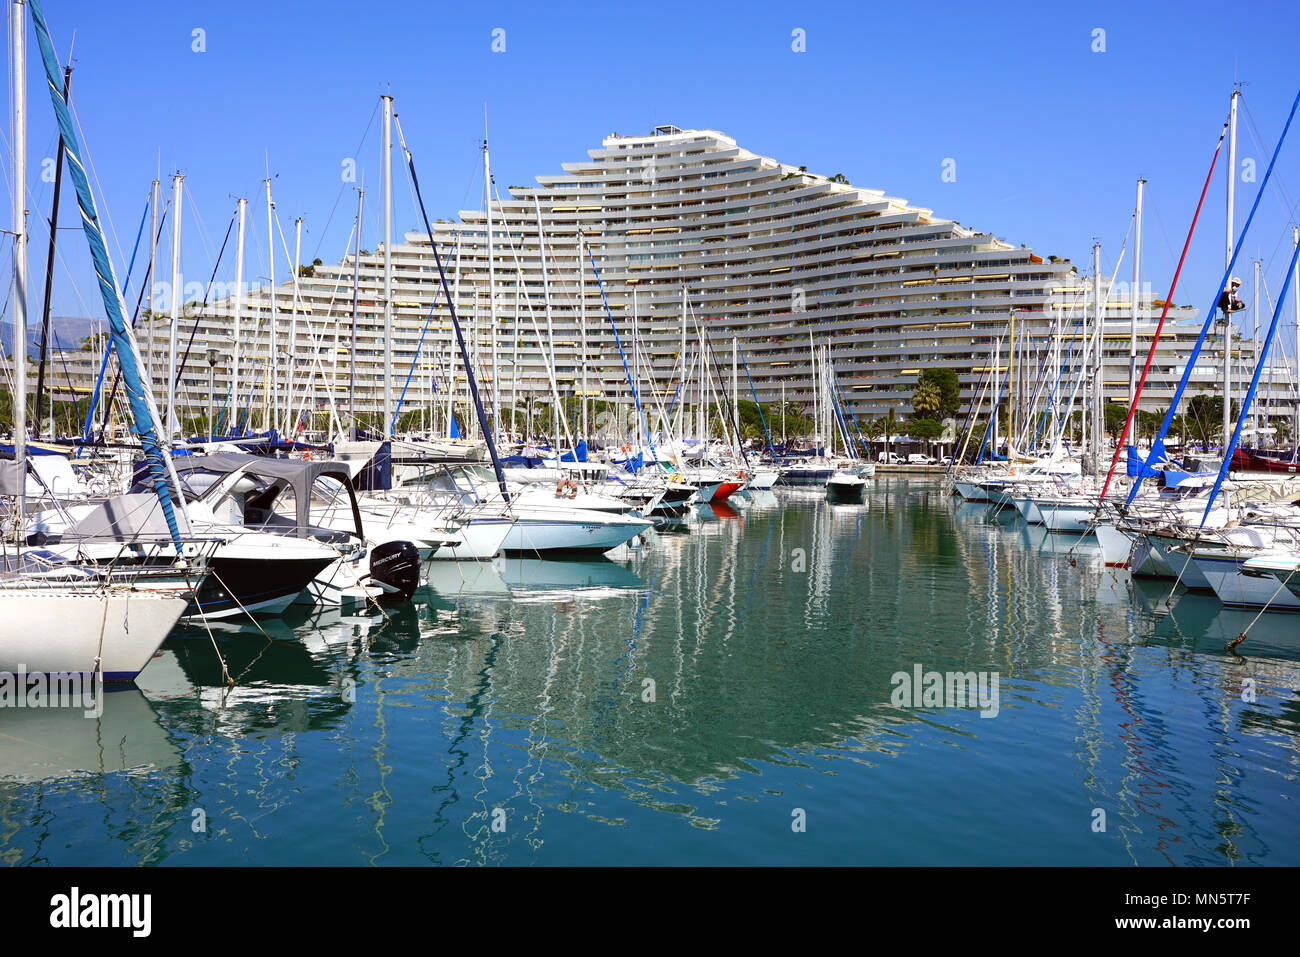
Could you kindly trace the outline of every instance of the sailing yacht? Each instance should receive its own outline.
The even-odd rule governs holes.
[[[143,670],[182,615],[188,599],[168,588],[152,589],[30,553],[23,555],[27,503],[26,388],[14,388],[14,459],[0,462],[0,495],[13,498],[6,524],[16,543],[0,574],[0,670],[9,674],[93,675],[109,681],[130,681]],[[114,346],[130,401],[134,429],[141,437],[147,457],[161,479],[169,459],[159,444],[159,419],[147,387],[140,379],[138,350],[122,315],[122,305],[67,106],[62,94],[53,47],[39,0],[31,0],[30,6],[49,90],[78,198],[83,226],[100,281]],[[13,131],[12,148],[13,251],[15,378],[21,385],[26,379],[27,232],[26,227],[26,5],[12,4],[11,50]],[[172,541],[180,550],[183,515],[178,521],[168,501],[162,503]],[[157,485],[160,502],[167,495],[160,480]]]

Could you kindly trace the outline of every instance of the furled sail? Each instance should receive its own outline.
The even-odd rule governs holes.
[[[140,374],[141,361],[134,335],[125,318],[125,310],[107,251],[105,239],[81,157],[81,152],[60,83],[58,66],[40,0],[31,0],[33,21],[55,113],[93,262],[129,404],[132,430],[140,439],[148,467],[150,483],[158,497],[172,537],[179,550],[182,530],[167,487],[168,476],[178,486],[169,456],[159,440],[163,434],[149,387]]]

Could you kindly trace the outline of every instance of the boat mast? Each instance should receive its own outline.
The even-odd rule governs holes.
[[[292,289],[292,307],[290,329],[287,351],[287,363],[285,377],[285,421],[286,432],[292,434],[296,429],[297,422],[292,421],[293,372],[295,364],[296,350],[297,322],[300,298],[299,285],[299,272],[301,260],[301,234],[303,221],[301,217],[295,219],[295,245],[294,260],[291,265]]]
[[[687,293],[686,286],[683,282],[681,289],[681,325],[680,354],[682,366],[681,391],[682,400],[681,405],[680,420],[683,424],[687,421],[685,413],[688,374],[687,361]],[[677,437],[679,442],[684,439],[686,428],[681,428]]]
[[[354,245],[354,258],[351,324],[351,345],[349,351],[349,435],[356,437],[355,396],[356,388],[355,375],[356,371],[357,327],[360,252],[364,189],[356,186],[357,202],[356,227]]]
[[[485,119],[485,137],[483,143],[484,190],[486,222],[487,262],[490,346],[492,366],[492,427],[495,436],[499,438],[501,434],[500,404],[501,392],[498,374],[498,346],[495,289],[490,159]]]
[[[233,308],[233,346],[231,388],[229,403],[232,411],[230,422],[233,426],[230,430],[230,434],[235,435],[240,434],[240,362],[242,341],[240,325],[242,313],[243,291],[244,287],[243,272],[245,253],[245,236],[247,205],[247,198],[240,198],[237,203],[237,243],[235,265],[235,286]]]
[[[26,468],[27,286],[26,175],[26,124],[25,3],[14,1],[11,5],[12,74],[12,127],[11,134],[13,179],[12,209],[13,245],[12,298],[14,309],[12,348],[14,376],[13,397],[13,435],[18,474],[15,518],[13,526],[16,542],[21,544],[24,536],[26,511]]]
[[[268,429],[279,425],[278,411],[279,395],[278,326],[278,317],[276,305],[276,292],[274,244],[274,207],[271,190],[271,178],[265,179],[268,240],[268,277],[270,322],[269,327],[268,371],[269,405],[263,408],[263,428]]]
[[[55,163],[55,177],[49,224],[49,238],[42,317],[42,331],[35,398],[35,412],[33,420],[33,435],[39,438],[41,426],[41,411],[44,394],[45,371],[50,341],[50,316],[52,285],[55,259],[57,230],[64,150],[64,144],[60,137]],[[64,72],[63,97],[66,102],[69,93],[71,66],[67,66]],[[49,403],[50,421],[50,437],[54,438],[53,412],[53,388]]]
[[[391,253],[392,231],[392,171],[391,167],[392,139],[392,95],[384,95],[382,99],[383,109],[382,149],[383,195],[383,226],[384,254],[383,258],[384,342],[383,430],[381,434],[383,438],[391,440],[393,434],[391,373],[392,365],[392,270]]]
[[[154,350],[155,306],[155,292],[157,285],[156,256],[158,232],[158,208],[160,197],[160,181],[155,178],[151,186],[150,213],[150,237],[148,274],[149,284],[148,306],[149,320],[147,337],[148,349],[145,355],[145,375],[151,389],[156,388],[156,383],[152,374],[152,362]]]
[[[1252,342],[1257,355],[1259,347],[1259,285],[1261,265],[1261,261],[1257,258],[1253,264],[1252,315]],[[1262,437],[1260,432],[1261,418],[1256,403],[1253,413],[1253,420],[1255,432],[1255,445],[1258,449],[1263,446]],[[1267,403],[1271,400],[1272,384],[1272,362],[1269,364],[1269,381],[1265,395],[1266,413],[1263,418],[1264,426],[1267,426]]]
[[[1235,182],[1237,174],[1237,112],[1239,91],[1234,89],[1230,101],[1226,203],[1225,270],[1231,266],[1234,246],[1234,216]],[[1231,369],[1232,323],[1230,312],[1224,314],[1223,388],[1223,443],[1222,448],[1226,451],[1231,438],[1232,425],[1231,410],[1231,396],[1232,382]]]
[[[819,434],[821,427],[821,421],[819,415],[819,404],[817,370],[816,351],[811,327],[809,331],[811,369],[810,380],[812,384],[813,414],[814,436],[813,434],[814,458],[818,455],[819,443]]]
[[[579,227],[577,234],[578,248],[579,294],[579,318],[580,344],[582,355],[580,364],[582,385],[581,418],[581,430],[584,441],[589,438],[588,423],[588,390],[587,347],[585,312],[585,261],[583,247],[583,234]]]
[[[989,433],[991,439],[990,458],[994,459],[997,455],[998,439],[998,421],[1001,385],[999,383],[998,390],[990,392],[990,409],[991,421]],[[1002,370],[1000,366],[1001,356],[1001,339],[999,338],[993,346],[991,350],[990,362],[993,376],[998,377]],[[888,462],[888,436],[886,436],[886,443],[884,451],[886,452],[886,462]]]
[[[447,424],[446,429],[448,439],[452,438],[452,424],[454,420],[454,409],[456,393],[454,329],[449,332],[448,353],[447,390]],[[461,248],[462,238],[459,229],[456,234],[455,263],[456,277],[453,286],[452,297],[455,303],[459,305],[459,295],[461,275]],[[473,421],[472,417],[467,416],[467,433],[469,424]],[[434,238],[430,235],[430,244],[434,243]],[[467,409],[469,404],[467,400]]]
[[[1133,279],[1131,293],[1131,311],[1129,361],[1129,388],[1130,406],[1137,400],[1137,334],[1139,316],[1140,265],[1141,257],[1143,196],[1145,179],[1139,178],[1137,182],[1137,194],[1135,212],[1135,236],[1133,260]]]
[[[1293,296],[1296,336],[1296,346],[1294,358],[1296,363],[1297,381],[1297,398],[1295,410],[1295,427],[1292,434],[1292,440],[1300,449],[1300,262],[1293,274],[1293,282],[1296,292]],[[1293,255],[1295,246],[1300,245],[1300,227],[1293,226]],[[1294,451],[1291,459],[1296,460]]]
[[[738,384],[738,339],[733,336],[732,363],[732,400],[734,419],[734,425],[738,457],[743,458],[740,430],[740,420]]]
[[[1093,243],[1093,287],[1094,309],[1093,342],[1093,374],[1090,378],[1092,397],[1092,420],[1088,445],[1093,475],[1100,467],[1100,462],[1104,424],[1104,393],[1102,377],[1104,373],[1102,353],[1105,311],[1105,305],[1102,300],[1100,266],[1100,243]]]
[[[168,411],[165,428],[167,437],[171,436],[175,427],[179,427],[179,420],[176,413],[176,366],[177,328],[179,321],[181,304],[182,282],[180,269],[181,203],[182,176],[178,171],[173,178],[173,221],[171,263],[171,307],[169,339],[169,356],[167,385]]]

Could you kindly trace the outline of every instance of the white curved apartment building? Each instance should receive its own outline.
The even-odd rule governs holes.
[[[1062,357],[1078,347],[1077,318],[1090,310],[1090,286],[1069,262],[1054,262],[884,193],[837,182],[751,152],[720,132],[662,127],[645,136],[609,136],[590,156],[528,186],[508,188],[491,206],[496,337],[490,325],[487,218],[481,209],[432,226],[460,317],[471,342],[487,406],[495,388],[502,409],[531,398],[550,402],[543,354],[552,348],[561,393],[627,397],[626,379],[605,306],[609,308],[629,365],[638,368],[646,401],[656,391],[664,403],[676,389],[685,297],[691,317],[685,340],[689,356],[699,347],[698,317],[721,362],[730,365],[731,339],[737,338],[761,401],[812,402],[809,340],[828,346],[844,393],[858,416],[909,413],[912,388],[921,369],[945,365],[959,372],[966,402],[975,396],[996,339],[1003,338],[1001,367],[1013,310],[1031,361],[1045,360],[1059,311]],[[353,259],[319,267],[299,282],[297,319],[291,282],[278,286],[276,296],[281,381],[294,383],[281,408],[374,413],[383,410],[383,255],[377,250],[360,257],[356,350],[351,349]],[[393,402],[411,373],[404,411],[429,404],[432,394],[444,395],[451,368],[463,403],[464,387],[436,267],[427,235],[409,232],[393,249]],[[201,321],[181,399],[195,413],[207,407],[209,371],[202,352],[213,345],[223,356],[212,371],[219,404],[231,381],[231,301],[222,300]],[[270,320],[267,289],[246,295],[240,334],[241,392],[264,404]],[[1197,309],[1181,307],[1172,310],[1143,406],[1165,408],[1198,328]],[[1127,400],[1130,306],[1125,282],[1106,306],[1106,398]],[[1192,388],[1215,391],[1221,380],[1221,339],[1208,340]],[[1147,293],[1140,297],[1139,361],[1145,356],[1159,311]],[[164,317],[152,331],[154,381],[161,388],[167,347]],[[1237,338],[1240,383],[1254,365],[1253,341]],[[1199,293],[1207,284],[1193,276],[1184,286]],[[545,248],[545,278],[538,227],[539,211]],[[348,394],[353,359],[356,392]]]

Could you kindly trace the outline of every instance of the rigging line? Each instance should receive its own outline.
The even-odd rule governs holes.
[[[656,467],[662,469],[639,397],[639,390],[633,381],[627,363],[627,359],[622,346],[598,269],[595,262],[593,248],[588,244],[587,250],[605,309],[620,357],[627,380],[631,388],[632,396]]]
[[[97,205],[98,209],[103,211],[99,214],[108,222],[109,229],[118,252],[119,260],[125,261],[126,257],[120,243],[109,207],[106,194],[102,187],[93,158],[93,152],[89,147],[89,142],[81,123],[78,106],[68,103],[68,108],[80,136],[84,163],[89,167],[90,173],[94,180],[94,188],[98,192],[100,201]]]
[[[327,217],[316,246],[312,254],[313,259],[318,256],[340,202],[349,185],[356,185],[354,181],[342,180],[338,193]],[[364,131],[352,157],[347,157],[355,162],[357,157],[361,155],[379,109],[379,102],[377,99]]]
[[[1268,260],[1262,266],[1263,272],[1271,269],[1280,252],[1285,256],[1284,247],[1289,244],[1291,224],[1296,221],[1295,217],[1298,210],[1297,207],[1292,207],[1287,224],[1279,231],[1277,240]]]
[[[1201,330],[1190,354],[1168,410],[1146,459],[1135,478],[1125,503],[1129,505],[1140,489],[1144,471],[1149,469],[1157,454],[1163,454],[1163,439],[1190,380],[1194,366],[1218,311],[1217,303],[1225,288],[1242,249],[1242,244],[1252,224],[1265,189],[1272,176],[1277,160],[1297,110],[1300,106],[1300,91],[1298,91],[1285,124],[1273,152],[1263,180],[1260,184],[1246,221],[1233,246],[1233,250],[1209,308]],[[1230,398],[1225,396],[1225,402]]]
[[[493,468],[503,502],[509,504],[510,498],[492,431],[488,427],[488,421],[479,396],[476,377],[472,374],[472,367],[461,328],[456,315],[454,302],[437,244],[432,241],[433,232],[423,202],[414,165],[413,155],[405,142],[400,122],[394,113],[394,121],[401,149],[405,155],[415,187],[421,219],[431,239],[431,244],[439,274],[440,286],[446,300],[466,373],[467,383],[483,435],[493,464]]]
[[[193,228],[197,228],[205,256],[211,260],[212,256],[212,246],[211,239],[199,209],[194,199],[192,190],[187,189],[183,192],[191,207],[193,219]]]
[[[83,442],[89,438],[89,428],[97,402],[98,394],[105,375],[112,350],[106,347],[104,352],[98,377],[90,405],[87,412],[87,419],[83,431]],[[139,246],[145,220],[148,216],[151,200],[147,200],[133,250],[124,281],[124,288],[129,289],[130,280]],[[115,372],[112,394],[106,407],[111,411],[121,373],[120,363]],[[140,291],[142,298],[147,278]],[[135,320],[134,316],[130,325],[134,326]],[[136,308],[138,313],[139,299]]]
[[[1229,471],[1233,454],[1238,444],[1247,415],[1255,397],[1269,349],[1276,336],[1282,312],[1300,256],[1300,246],[1297,246],[1293,253],[1262,350],[1257,360],[1251,382],[1243,401],[1231,439],[1224,452],[1222,464],[1199,525],[1204,526],[1221,486]],[[1224,403],[1228,402],[1231,396],[1224,396]]]
[[[107,365],[108,350],[106,350],[83,428],[82,441],[90,441],[90,427]],[[152,264],[146,270],[131,319],[131,328],[135,327],[138,321],[141,306],[146,292],[153,285]],[[116,398],[118,388],[121,378],[120,365],[116,370],[106,407],[111,411]],[[160,213],[158,231],[154,238],[155,245],[165,229],[166,219],[170,206],[170,197]],[[153,348],[153,316],[151,302],[149,328],[146,340],[151,356]],[[127,278],[129,284],[129,272]]]
[[[1104,499],[1133,421],[1146,380],[1177,285],[1185,259],[1223,144],[1225,133],[1221,132],[1212,161],[1203,186],[1171,283],[1135,392],[1131,399],[1131,403],[1122,432],[1116,444],[1115,452],[1101,493],[1098,498],[1098,506]],[[1136,297],[1136,289],[1130,294]]]
[[[1165,245],[1168,256],[1168,262],[1173,263],[1175,258],[1173,249],[1171,244],[1157,204],[1155,203],[1149,183],[1148,182],[1145,193],[1145,200],[1155,217],[1160,231],[1161,237]]]
[[[1288,190],[1280,173],[1277,174],[1278,200],[1284,214],[1289,215],[1288,224],[1295,223],[1294,214],[1297,205],[1291,202]],[[1249,131],[1256,147],[1261,153],[1265,152],[1266,148],[1262,140],[1262,135],[1257,125],[1244,92],[1240,90],[1239,94],[1242,104],[1245,108],[1249,126]],[[1236,175],[1235,169],[1232,175]],[[1290,211],[1286,208],[1290,206]]]
[[[194,322],[183,354],[178,367],[176,378],[172,385],[175,392],[179,393],[181,381],[200,322],[203,317],[203,310],[207,307],[210,294],[223,256],[236,220],[236,216],[232,215],[210,278],[206,286],[203,300],[196,312]]]
[[[1288,374],[1291,370],[1285,361],[1288,357],[1285,338],[1279,335],[1278,340],[1280,365],[1282,374],[1286,376],[1287,395],[1295,396],[1300,393],[1300,383],[1297,383],[1295,376]],[[1265,300],[1270,311],[1275,307],[1265,279],[1262,274],[1260,278],[1264,289]]]

